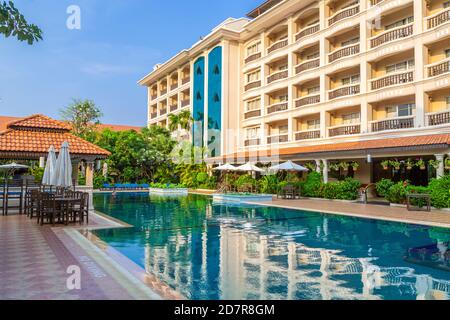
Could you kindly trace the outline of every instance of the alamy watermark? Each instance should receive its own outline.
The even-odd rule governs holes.
[[[71,5],[67,7],[66,12],[69,15],[66,21],[66,27],[70,30],[80,30],[81,28],[81,8],[77,5]]]

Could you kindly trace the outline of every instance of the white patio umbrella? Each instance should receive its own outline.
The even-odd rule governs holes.
[[[49,149],[45,168],[43,176],[42,183],[44,185],[51,185],[52,180],[55,173],[56,161],[56,155],[54,146],[52,145]]]
[[[25,169],[29,168],[28,166],[15,163],[14,161],[13,163],[2,165],[0,165],[0,170],[4,170],[5,172],[5,178],[9,175],[13,175],[13,173],[17,170],[21,169]]]
[[[62,145],[57,158],[55,169],[55,173],[51,182],[51,185],[63,187],[68,187],[72,185],[72,165],[69,152],[69,145],[66,140]]]
[[[259,172],[263,172],[264,170],[254,165],[249,162],[236,168],[237,171],[244,171]]]
[[[288,161],[281,164],[270,167],[269,170],[280,171],[308,171],[310,170],[306,168],[293,162],[290,160],[288,160]]]
[[[212,170],[225,171],[237,171],[237,168],[234,166],[228,163],[223,165],[222,165],[215,168]]]

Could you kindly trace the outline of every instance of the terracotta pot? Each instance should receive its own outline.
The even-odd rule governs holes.
[[[384,170],[388,170],[388,166],[383,166],[383,168]]]
[[[420,166],[420,170],[425,170],[427,168],[424,166]]]
[[[408,170],[412,170],[412,167],[411,166],[407,166],[406,169]]]

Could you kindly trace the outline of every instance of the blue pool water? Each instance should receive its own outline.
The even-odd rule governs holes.
[[[133,194],[96,194],[94,200],[96,209],[131,224],[132,228],[97,230],[95,234],[110,245],[190,299],[450,299],[450,281],[450,230],[419,226],[260,206],[215,204],[210,197],[197,195],[181,197],[157,197],[137,193]]]

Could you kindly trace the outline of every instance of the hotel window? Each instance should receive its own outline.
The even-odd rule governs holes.
[[[414,68],[414,60],[409,60],[407,61],[403,61],[395,64],[389,65],[386,66],[386,73],[390,73],[402,71],[412,69]]]
[[[415,104],[413,103],[409,103],[411,104],[402,104],[390,106],[386,107],[386,117],[389,118],[393,118],[400,117],[409,116],[413,115],[413,112],[415,108]]]
[[[308,88],[307,89],[307,94],[310,95],[320,92],[320,86],[316,86]]]
[[[315,119],[313,120],[308,120],[307,123],[307,129],[309,130],[320,129],[320,119]]]
[[[317,52],[307,55],[306,56],[306,60],[308,60],[315,59],[319,57],[319,53],[317,50]]]
[[[358,73],[357,75],[353,75],[348,77],[342,78],[341,81],[342,86],[344,86],[352,84],[359,83],[360,79],[360,75]]]
[[[357,1],[353,1],[343,6],[342,9],[344,9],[350,7],[359,3],[359,0]]]
[[[260,80],[260,70],[258,70],[247,74],[247,83],[249,83]]]
[[[278,127],[279,131],[279,134],[284,134],[288,133],[288,125],[282,125]]]
[[[311,26],[319,23],[319,19],[317,19],[307,24],[307,26]]]
[[[385,30],[387,30],[401,26],[408,24],[413,22],[414,20],[413,16],[412,16],[405,18],[395,22],[387,25],[385,26]]]
[[[287,102],[288,100],[288,96],[287,94],[285,95],[279,95],[278,98],[279,102]]]
[[[357,43],[359,43],[359,37],[354,37],[356,38],[353,38],[349,40],[341,42],[341,47],[343,47],[351,45]]]
[[[342,116],[343,124],[347,125],[348,124],[356,124],[360,122],[360,115],[358,112],[354,112],[354,113],[345,114]]]
[[[247,139],[252,139],[259,138],[260,127],[254,127],[252,128],[247,128],[246,131],[246,135]]]
[[[284,65],[280,65],[278,68],[279,71],[283,71],[288,69],[288,64],[282,64]]]
[[[260,98],[252,100],[248,101],[247,102],[246,107],[246,111],[250,111],[260,109],[261,105],[261,101]]]
[[[446,108],[449,109],[450,109],[450,96],[447,96],[446,99]]]
[[[256,53],[259,53],[261,48],[261,42],[258,42],[253,44],[248,47],[247,48],[247,56],[249,56]]]
[[[447,1],[443,3],[443,8],[449,8],[450,6],[450,1]]]
[[[450,58],[450,49],[445,49],[445,56],[446,58]]]

